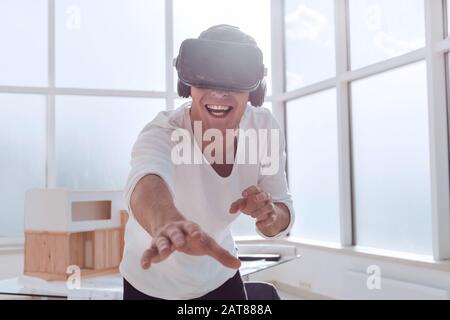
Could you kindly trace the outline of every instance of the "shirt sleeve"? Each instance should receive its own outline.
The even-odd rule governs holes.
[[[262,149],[264,153],[260,156],[261,162],[260,166],[272,165],[272,169],[264,171],[260,169],[260,176],[258,180],[258,185],[262,190],[271,194],[274,203],[283,203],[289,209],[290,221],[286,229],[282,231],[278,234],[272,237],[268,237],[256,228],[256,232],[264,238],[269,239],[284,237],[291,231],[295,219],[295,215],[292,198],[288,187],[286,173],[286,155],[284,134],[276,120],[270,113],[269,111],[265,111],[270,114],[268,116],[270,118],[266,124],[267,128],[269,129],[267,135],[268,139],[266,139],[267,143],[262,142],[263,148]],[[266,156],[270,154],[270,158]]]
[[[124,190],[125,203],[127,207],[129,214],[133,215],[131,208],[131,196],[136,186],[140,179],[149,174],[155,174],[162,178],[167,185],[170,192],[174,197],[174,174],[175,168],[171,158],[171,152],[173,144],[171,136],[174,129],[167,125],[168,121],[166,112],[161,112],[153,121],[146,125],[139,135],[132,149],[130,162],[131,168]]]

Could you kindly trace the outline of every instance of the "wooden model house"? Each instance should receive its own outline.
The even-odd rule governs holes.
[[[117,272],[122,256],[124,227],[128,216],[124,209],[122,192],[74,192],[64,189],[33,189],[26,192],[25,203],[25,245],[24,274],[51,280],[62,280],[67,278],[68,274],[66,274],[68,266],[75,265],[80,267],[83,276],[89,276]]]

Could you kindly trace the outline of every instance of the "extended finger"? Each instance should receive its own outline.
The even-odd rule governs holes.
[[[183,232],[180,228],[179,226],[175,226],[173,225],[168,227],[164,230],[162,235],[168,238],[171,242],[175,248],[179,248],[183,246],[185,243],[185,236]]]
[[[151,262],[159,262],[167,258],[173,251],[171,247],[171,245],[170,240],[163,236],[159,236],[155,241],[156,246],[158,250],[159,255],[158,256],[153,258]]]
[[[208,237],[207,244],[207,249],[206,254],[217,260],[219,262],[226,267],[234,269],[239,269],[241,263],[239,259],[229,253],[229,252],[219,245],[218,245],[216,241],[210,237]]]
[[[182,226],[184,231],[188,236],[193,237],[198,237],[200,234],[201,236],[201,228],[197,224],[190,222],[184,222]]]
[[[255,194],[260,192],[261,191],[259,187],[252,185],[254,186],[251,186],[247,188],[242,192],[242,196],[245,197],[247,197],[251,195],[251,194]]]
[[[141,266],[143,269],[147,269],[150,267],[152,259],[153,259],[158,256],[158,250],[155,244],[151,244],[153,245],[147,250],[145,250],[141,258]]]
[[[240,210],[245,209],[246,199],[240,198],[231,204],[229,211],[231,213],[236,213]]]

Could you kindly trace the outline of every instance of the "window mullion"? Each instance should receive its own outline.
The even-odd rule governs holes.
[[[441,260],[450,258],[450,214],[449,183],[448,132],[446,99],[445,72],[445,54],[436,50],[436,44],[440,42],[444,36],[444,23],[443,0],[430,0],[425,2],[426,40],[426,55],[427,65],[429,132],[430,146],[431,187],[432,205],[432,233],[433,255],[436,260]]]
[[[47,95],[47,125],[46,123],[47,130],[46,135],[47,139],[46,182],[47,189],[56,187],[56,166],[55,137],[55,97],[53,90],[55,87],[55,0],[48,0],[48,80],[49,92]]]
[[[284,101],[280,99],[285,89],[285,79],[284,75],[285,71],[284,58],[284,52],[285,48],[284,43],[284,1],[276,0],[271,0],[271,42],[272,64],[272,108],[274,116],[280,125],[281,129],[285,132],[285,114]]]
[[[347,0],[335,0],[335,32],[336,54],[336,75],[337,109],[338,135],[339,197],[340,229],[340,238],[342,246],[353,246],[352,209],[351,174],[350,128],[350,110],[349,105],[350,101],[349,94],[348,82],[342,79],[341,75],[345,74],[348,70],[348,57],[349,55],[347,29],[348,18],[347,11]]]
[[[174,79],[173,67],[174,51],[173,44],[174,40],[173,29],[174,31],[173,18],[173,0],[165,0],[165,40],[166,62],[166,109],[173,109],[175,97],[174,92],[174,81],[177,79]]]

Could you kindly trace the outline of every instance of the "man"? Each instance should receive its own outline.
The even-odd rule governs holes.
[[[120,268],[124,281],[124,299],[246,299],[246,293],[238,271],[240,264],[229,226],[241,212],[254,218],[257,232],[265,238],[284,236],[290,231],[294,218],[292,203],[286,182],[284,140],[282,135],[273,135],[266,142],[252,139],[246,144],[244,130],[279,132],[279,126],[267,109],[253,107],[262,105],[265,93],[264,70],[262,54],[253,38],[233,26],[219,25],[202,32],[198,39],[189,39],[183,42],[176,63],[179,78],[178,91],[182,97],[192,96],[192,102],[173,111],[162,112],[142,130],[133,148],[130,173],[125,191],[130,217],[126,227],[124,255]],[[275,151],[277,166],[275,171],[264,174],[264,168],[273,164],[261,155],[268,147]],[[192,160],[190,150],[180,150],[179,137],[192,137],[191,141],[184,145],[192,148],[199,161]],[[241,161],[249,153],[255,153],[254,144],[263,147],[257,151],[257,162]],[[185,159],[180,162],[177,155]],[[212,152],[211,145],[216,147]]]

